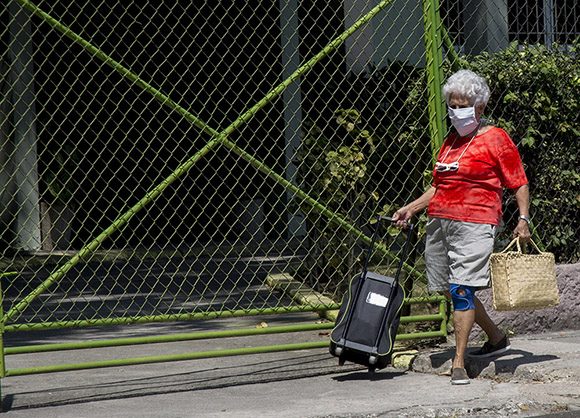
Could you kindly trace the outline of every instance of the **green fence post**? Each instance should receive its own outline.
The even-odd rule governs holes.
[[[3,299],[3,292],[1,280],[0,281],[0,412],[3,412],[2,382],[2,379],[6,376],[5,367],[5,358],[3,338],[4,332],[4,322]]]
[[[446,109],[442,92],[443,80],[444,78],[442,64],[443,64],[443,36],[448,41],[448,45],[453,61],[454,66],[457,66],[459,61],[443,25],[441,19],[439,9],[439,0],[423,0],[424,24],[424,36],[426,55],[426,69],[428,93],[428,105],[429,127],[431,142],[432,160],[435,162],[447,131],[446,118]],[[440,303],[440,309],[445,317],[442,321],[440,331],[445,337],[447,333],[447,324],[449,312],[449,305],[442,300]]]
[[[425,36],[426,62],[426,67],[428,94],[429,132],[430,132],[433,161],[436,159],[440,148],[443,142],[446,131],[446,116],[441,89],[443,82],[443,76],[442,65],[443,61],[441,31],[441,21],[439,13],[439,4],[438,0],[423,0]]]

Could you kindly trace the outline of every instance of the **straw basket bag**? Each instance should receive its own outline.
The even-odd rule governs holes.
[[[519,238],[515,238],[501,253],[495,253],[491,255],[490,260],[491,277],[494,309],[500,311],[539,309],[554,306],[559,303],[559,297],[555,269],[555,261],[553,253],[542,252],[533,241],[531,241],[538,254],[524,254],[521,249]],[[517,244],[517,251],[508,251],[515,244]]]

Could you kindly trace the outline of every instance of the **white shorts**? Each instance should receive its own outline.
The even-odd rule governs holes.
[[[430,291],[448,291],[451,283],[480,288],[489,286],[489,259],[494,247],[496,229],[495,225],[464,222],[438,218],[431,218],[426,225],[426,243],[425,258],[428,283]]]

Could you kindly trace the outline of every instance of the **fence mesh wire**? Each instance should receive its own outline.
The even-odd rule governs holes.
[[[238,118],[375,6],[368,1],[188,2],[37,1],[33,6],[25,0],[4,2],[0,10],[2,52],[1,157],[3,270],[19,273],[3,278],[7,312],[31,293],[31,304],[10,319],[24,323],[287,308],[297,304],[287,293],[268,284],[267,277],[284,272],[302,286],[338,302],[349,280],[360,271],[367,243],[360,236],[370,236],[376,213],[388,214],[420,194],[429,183],[433,157],[427,122],[423,3],[406,0],[396,0],[277,95],[273,96],[246,121]],[[511,1],[491,14],[498,21],[493,32],[474,26],[473,19],[492,10],[475,10],[462,2],[446,0],[441,4],[441,16],[458,53],[473,53],[507,47],[510,42],[572,45],[578,37],[578,10],[574,1],[534,3]],[[404,276],[408,296],[427,296],[422,264],[422,232],[419,228]],[[386,250],[376,251],[370,265],[391,275],[405,235],[384,227],[380,236]],[[127,223],[111,229],[78,263],[36,294],[38,287],[77,252],[128,212]],[[578,201],[561,216],[572,228],[563,262],[578,260]],[[578,192],[577,153],[569,182],[560,186]],[[167,180],[188,161],[188,170],[168,185]],[[231,146],[210,142],[224,132]],[[279,179],[286,180],[314,200],[306,199]],[[163,192],[147,201],[157,186],[164,185]],[[577,112],[571,129],[579,129]],[[131,212],[145,198],[142,210]],[[35,6],[46,15],[31,12]]]

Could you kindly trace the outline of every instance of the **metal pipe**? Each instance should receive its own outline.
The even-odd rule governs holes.
[[[38,6],[27,0],[15,0],[25,8],[76,43],[126,78],[147,92],[151,94],[164,105],[169,107],[175,110],[187,120],[191,122],[203,132],[205,132],[213,136],[217,136],[218,132],[167,96],[141,78],[136,74],[77,34],[71,29],[54,18],[49,14],[41,10]]]
[[[2,400],[1,391],[1,380],[5,375],[5,358],[4,337],[4,332],[5,334],[4,325],[4,320],[3,322],[4,312],[3,305],[4,301],[2,285],[0,280],[0,412],[1,410],[1,398]]]
[[[269,346],[263,346],[244,348],[184,353],[178,354],[117,359],[82,363],[41,366],[26,368],[11,369],[6,371],[6,376],[17,376],[47,373],[110,367],[178,361],[231,356],[255,354],[262,353],[324,348],[328,347],[329,341],[320,341],[316,342],[310,342]],[[433,338],[442,336],[440,331],[418,333],[397,335],[396,340],[407,340]]]
[[[441,322],[440,331],[443,335],[443,336],[447,337],[448,330],[447,328],[448,314],[447,309],[448,303],[446,299],[444,299],[440,301],[439,310],[440,313],[443,317]]]
[[[5,355],[9,355],[67,350],[110,347],[133,345],[187,341],[206,339],[226,338],[259,335],[263,335],[321,330],[334,328],[335,324],[330,322],[315,324],[304,324],[280,326],[276,326],[264,328],[246,328],[230,330],[186,333],[156,336],[121,338],[64,343],[43,344],[13,347],[8,347],[4,349]],[[403,317],[400,318],[400,323],[429,322],[444,320],[444,316],[440,314],[433,314],[431,315],[422,315]]]
[[[263,328],[248,328],[231,330],[184,333],[158,336],[135,337],[64,343],[43,344],[14,347],[10,347],[3,349],[6,355],[46,352],[80,349],[111,347],[157,343],[165,343],[197,340],[204,339],[211,339],[273,334],[299,332],[329,329],[334,327],[334,323],[328,322],[327,323],[278,326]]]
[[[349,28],[331,42],[321,51],[301,66],[285,80],[273,89],[261,100],[241,115],[229,126],[220,133],[219,139],[222,144],[246,160],[253,166],[285,187],[295,193],[297,197],[306,202],[317,211],[329,218],[329,221],[339,225],[348,232],[353,234],[368,244],[372,241],[369,238],[339,215],[325,207],[282,176],[228,139],[228,136],[240,126],[250,120],[255,114],[269,103],[295,81],[314,66],[318,62],[340,46],[350,36],[388,5],[393,0],[383,0]],[[376,244],[377,249],[392,259],[397,257],[381,244]],[[404,269],[419,278],[420,274],[413,267],[405,263]]]
[[[438,138],[439,142],[439,148],[442,144],[447,130],[446,125],[446,115],[447,117],[446,107],[443,106],[444,100],[442,92],[443,80],[443,56],[442,33],[442,22],[439,10],[440,10],[440,5],[439,0],[431,0],[432,29],[433,31],[433,63],[434,81],[435,103],[437,128],[439,133]]]
[[[440,321],[444,318],[440,313],[437,314],[423,315],[408,316],[404,316],[400,318],[400,323],[406,323],[423,322]]]
[[[37,331],[40,330],[85,327],[105,326],[139,324],[146,323],[183,321],[204,320],[222,318],[279,314],[283,313],[304,312],[320,311],[334,309],[338,309],[340,305],[336,304],[334,305],[308,305],[284,307],[213,312],[202,312],[186,314],[154,315],[149,316],[108,318],[89,320],[64,321],[40,323],[11,324],[5,326],[5,332]]]
[[[2,380],[6,375],[5,351],[4,346],[4,323],[3,319],[4,315],[3,304],[4,300],[3,295],[3,291],[2,286],[0,280],[0,412],[4,411],[3,410],[2,382]]]
[[[344,41],[355,33],[359,29],[366,24],[394,0],[382,0],[374,7],[340,35],[334,39],[319,52],[302,65],[285,80],[275,87],[253,106],[241,115],[229,126],[221,133],[225,138],[240,127],[243,124],[248,121],[261,109],[279,95],[291,84],[314,67],[317,63],[339,47]]]
[[[12,271],[10,272],[4,272],[0,273],[0,278],[12,276],[17,275],[20,273],[16,271]]]
[[[414,297],[405,299],[405,303],[408,304],[432,303],[439,302],[443,300],[444,301],[446,300],[445,296],[439,295],[432,295],[434,296],[418,297]]]
[[[554,8],[554,4],[553,0],[543,0],[543,13],[544,35],[544,42],[547,49],[552,50],[555,36],[555,29]]]
[[[441,27],[439,13],[439,5],[437,0],[423,0],[425,35],[426,61],[426,66],[428,90],[429,129],[431,138],[432,154],[433,161],[435,161],[444,139],[446,119],[445,121],[446,114],[443,110],[442,103],[443,103],[441,90],[442,84],[442,53],[441,36],[439,31]]]
[[[399,341],[419,339],[427,339],[440,337],[445,336],[447,336],[440,331],[429,331],[427,332],[422,332],[407,334],[401,334],[397,335],[396,340]]]
[[[308,195],[295,185],[290,182],[253,156],[226,138],[223,138],[222,143],[231,150],[243,158],[260,171],[272,178],[277,182],[293,192],[298,198],[307,203],[314,209],[328,218],[329,222],[333,223],[341,227],[346,231],[354,235],[368,245],[372,243],[371,239],[361,231],[351,224],[340,215],[334,212]],[[379,251],[391,259],[396,260],[397,256],[388,250],[386,246],[375,241],[374,247]],[[404,263],[403,266],[404,270],[416,277],[421,277],[421,273],[414,269],[411,265]]]
[[[199,359],[243,355],[284,351],[301,350],[326,347],[328,346],[328,341],[322,341],[269,346],[265,346],[231,349],[164,355],[140,357],[108,360],[71,364],[52,365],[13,369],[6,372],[6,376],[15,376],[46,373],[89,369],[130,365],[146,364]]]
[[[463,61],[455,50],[455,46],[452,40],[446,27],[441,23],[440,29],[441,35],[446,47],[447,55],[453,71],[458,71],[463,66],[462,63]]]
[[[340,308],[340,304],[336,303],[331,305],[306,305],[283,307],[215,312],[204,312],[184,314],[156,315],[149,316],[108,318],[87,320],[61,321],[40,323],[29,323],[4,325],[5,332],[22,332],[43,330],[103,326],[127,325],[147,323],[202,320],[222,318],[267,315],[271,315],[283,313],[306,312],[333,310]],[[418,297],[405,299],[404,304],[434,303],[446,299],[442,296],[429,296],[427,297]]]

